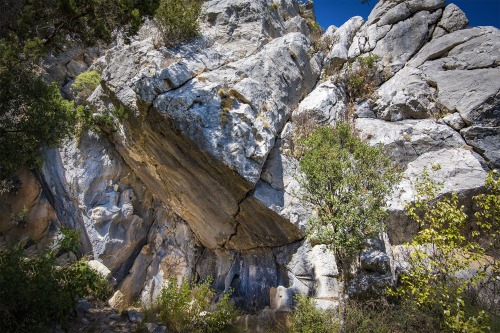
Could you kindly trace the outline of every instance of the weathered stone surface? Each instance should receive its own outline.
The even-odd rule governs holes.
[[[460,133],[464,138],[467,143],[472,146],[483,156],[489,161],[492,168],[500,168],[500,127],[490,127],[472,126],[462,130]]]
[[[194,268],[199,255],[203,250],[197,242],[193,233],[187,224],[168,209],[161,207],[155,207],[155,221],[150,230],[148,236],[147,244],[141,251],[148,255],[138,256],[134,265],[138,267],[134,272],[135,277],[131,276],[126,287],[134,291],[135,295],[140,294],[140,299],[143,304],[151,304],[159,295],[161,288],[166,285],[169,279],[176,276],[179,281],[191,279]]]
[[[338,121],[346,118],[347,107],[346,102],[346,95],[342,88],[330,81],[327,81],[320,84],[301,101],[297,110],[293,114],[294,119],[311,119],[320,124],[327,124],[334,125]]]
[[[414,196],[411,184],[412,179],[417,179],[423,172],[426,167],[429,171],[431,177],[439,183],[443,183],[439,193],[448,193],[452,191],[459,191],[479,188],[483,186],[486,172],[483,168],[477,155],[473,153],[470,149],[450,148],[447,148],[436,151],[432,151],[424,154],[409,164],[404,173],[403,179],[398,187],[401,189],[399,198],[391,202],[390,208],[402,208],[402,204],[411,200]],[[437,170],[432,170],[432,165],[435,165]]]
[[[265,44],[268,38],[275,38],[282,35],[285,31],[285,23],[283,17],[288,18],[292,18],[298,15],[299,9],[298,3],[290,0],[284,0],[277,2],[280,6],[279,11],[274,11],[268,10],[274,2],[263,0],[254,1],[242,0],[224,0],[222,1],[214,0],[204,2],[202,17],[206,18],[204,34],[216,39],[220,43],[228,46],[228,48],[244,55],[249,55],[253,53]]]
[[[402,68],[405,64],[420,48],[427,41],[428,31],[428,27],[431,20],[431,14],[426,11],[420,11],[406,20],[398,22],[392,26],[390,31],[381,39],[379,41],[372,52],[391,64],[390,66],[393,73]],[[351,51],[349,55],[351,56]]]
[[[251,183],[255,183],[260,174],[260,169],[268,152],[274,143],[274,137],[283,127],[286,116],[286,106],[294,104],[313,87],[319,74],[319,64],[313,59],[307,59],[308,42],[304,35],[294,33],[274,40],[263,48],[261,52],[225,67],[202,75],[209,83],[192,82],[178,90],[159,95],[153,106],[161,113],[173,120],[182,132],[192,139],[204,150],[209,152],[216,158],[235,170]],[[220,103],[224,97],[216,94],[220,89],[225,90],[233,104],[229,111],[221,111]],[[252,127],[258,125],[258,135],[252,134]],[[221,77],[225,78],[224,82],[219,83]],[[275,63],[272,59],[281,59]],[[204,105],[202,110],[197,105]],[[236,124],[240,128],[233,128]]]
[[[382,85],[377,91],[378,98],[375,102],[372,108],[378,119],[393,121],[399,121],[405,119],[423,119],[431,117],[433,114],[437,114],[439,110],[439,106],[436,102],[436,89],[428,84],[424,74],[421,70],[409,67],[406,67],[400,71],[389,80]]]
[[[289,283],[288,285],[289,293],[300,293],[331,301],[338,300],[342,287],[338,279],[339,273],[333,253],[324,245],[311,246],[308,242],[305,242],[296,249],[291,258],[285,257],[277,260],[279,261],[284,260],[288,274]]]
[[[153,323],[148,323],[145,325],[148,331],[148,332],[153,333],[166,333],[166,327],[164,326],[159,326]]]
[[[354,37],[356,33],[365,21],[361,17],[357,16],[350,19],[340,27],[336,31],[331,34],[331,38],[333,42],[333,46],[325,59],[325,63],[335,68],[341,66],[347,61],[348,57],[348,52]]]
[[[499,123],[500,105],[500,84],[498,80],[500,73],[500,69],[496,68],[490,69],[460,70],[437,72],[428,71],[427,75],[437,85],[438,91],[438,100],[449,110],[458,110],[461,116],[468,125],[473,124],[491,124],[494,126]]]
[[[373,10],[364,26],[357,33],[349,49],[348,55],[351,60],[365,53],[372,53],[381,57],[386,65],[385,69],[386,73],[392,75],[404,67],[405,63],[425,44],[431,31],[432,25],[438,21],[442,13],[441,9],[444,5],[444,0],[431,0],[427,1],[379,1]]]
[[[459,7],[452,3],[445,7],[443,12],[442,17],[437,26],[437,28],[441,29],[436,29],[433,34],[432,38],[437,38],[447,33],[449,33],[468,27],[469,22],[465,14]]]
[[[256,54],[211,71],[174,89],[155,97],[154,110],[149,112],[146,121],[141,128],[133,127],[134,119],[124,129],[124,135],[114,135],[119,151],[143,181],[165,201],[172,205],[178,214],[188,222],[205,245],[214,248],[221,245],[228,248],[247,249],[269,244],[283,245],[301,238],[300,233],[279,216],[259,208],[261,204],[253,198],[247,198],[247,193],[256,184],[267,156],[274,145],[276,135],[280,132],[291,112],[290,106],[295,105],[312,89],[319,75],[321,58],[308,56],[309,42],[303,34],[292,33],[272,41]],[[124,78],[133,75],[130,61],[125,59],[125,51],[118,50],[109,54],[111,64],[104,72],[107,90],[133,113],[139,111],[132,90],[127,90]],[[146,53],[151,46],[139,44],[124,48],[129,51],[134,50],[140,56],[145,52],[144,58],[158,58],[157,52]],[[261,210],[261,225],[255,224],[255,220],[246,208]],[[177,69],[190,72],[189,65]],[[198,195],[201,190],[207,194],[203,199]],[[157,165],[156,171],[144,165]],[[220,106],[229,100],[230,106]],[[135,137],[133,142],[127,137]],[[178,131],[184,137],[178,137]],[[170,142],[166,146],[162,141]]]
[[[500,42],[500,34],[497,28],[481,28],[470,29],[457,31],[431,41],[423,47],[407,66],[379,88],[377,92],[380,97],[375,102],[374,110],[378,118],[395,121],[410,118],[426,118],[432,115],[437,115],[442,110],[450,112],[458,111],[461,117],[467,125],[480,124],[487,126],[498,126],[499,113],[499,98],[500,83],[495,79],[499,76],[497,64],[500,60],[497,50]]]
[[[384,146],[391,158],[401,166],[405,166],[416,159],[420,156],[431,151],[436,151],[445,148],[459,148],[464,147],[465,143],[460,134],[455,131],[446,125],[440,124],[433,120],[408,120],[396,122],[388,122],[376,119],[368,119],[360,118],[355,121],[355,127],[359,132],[360,137],[373,145],[381,143]]]
[[[133,323],[140,323],[144,321],[145,315],[144,314],[135,309],[128,309],[127,313],[129,321]]]
[[[457,113],[453,113],[446,116],[442,118],[442,121],[449,126],[455,130],[458,131],[465,127],[465,123],[458,112]]]
[[[35,176],[30,170],[24,168],[15,175],[14,182],[14,190],[7,193],[3,193],[0,197],[0,244],[7,245],[14,245],[18,243],[24,244],[30,240],[37,243],[37,249],[41,250],[45,247],[51,244],[56,236],[57,227],[59,221],[51,204],[44,193],[38,181]]]
[[[89,260],[88,263],[89,267],[96,271],[103,276],[107,278],[111,276],[111,271],[103,264],[100,261],[96,260]]]
[[[411,237],[418,232],[418,225],[408,219],[403,212],[405,204],[413,199],[415,195],[412,184],[416,180],[420,178],[425,169],[427,169],[431,178],[437,182],[442,184],[439,194],[455,192],[459,195],[459,198],[466,207],[471,206],[471,200],[472,196],[478,194],[483,187],[487,172],[483,168],[482,163],[482,159],[469,148],[446,148],[441,150],[428,152],[424,154],[409,164],[403,174],[403,179],[397,187],[392,199],[388,202],[390,213],[388,222],[388,232],[391,244],[399,244],[411,240]]]
[[[348,294],[350,298],[359,299],[371,299],[379,297],[385,294],[386,289],[393,283],[393,278],[392,274],[370,274],[363,271],[357,275],[349,285],[348,290]]]
[[[384,274],[390,273],[390,259],[386,253],[379,250],[368,250],[362,252],[360,256],[361,268],[366,271]]]
[[[307,221],[311,213],[311,207],[300,200],[300,187],[297,180],[298,170],[298,161],[285,152],[289,139],[291,124],[288,125],[281,136],[276,142],[275,146],[271,151],[265,164],[262,172],[261,179],[257,184],[253,196],[266,207],[285,218],[303,232],[305,232]]]
[[[395,1],[379,1],[369,15],[367,22],[370,25],[376,24],[380,26],[382,25],[393,24],[407,18],[411,15],[419,11],[432,11],[443,7],[445,2],[444,0],[426,0],[422,1],[416,0],[411,0],[407,1],[403,0],[399,0]]]
[[[66,146],[58,152],[52,150],[47,152],[47,157],[52,162],[44,167],[42,178],[45,188],[52,192],[53,203],[60,219],[64,219],[69,226],[81,231],[84,236],[84,253],[93,253],[95,259],[99,259],[112,273],[114,277],[120,280],[127,274],[135,256],[142,246],[152,221],[149,210],[152,200],[152,196],[126,165],[107,140],[100,140],[93,132],[80,138],[79,142],[75,141],[68,142]],[[137,197],[141,198],[140,202]]]

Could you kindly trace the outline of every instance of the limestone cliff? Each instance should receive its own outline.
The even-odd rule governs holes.
[[[442,166],[435,176],[444,182],[443,192],[458,191],[464,200],[481,190],[487,170],[500,166],[500,80],[500,31],[492,27],[467,28],[468,20],[456,5],[445,6],[444,0],[380,0],[366,22],[357,16],[338,28],[330,27],[319,41],[309,29],[307,8],[293,0],[206,0],[200,19],[202,35],[194,41],[174,48],[160,47],[154,26],[146,23],[138,37],[129,44],[118,42],[91,66],[101,71],[102,82],[88,101],[97,114],[124,106],[127,119],[114,119],[115,128],[103,133],[88,132],[59,149],[46,151],[46,164],[40,175],[42,191],[61,222],[85,233],[85,250],[108,267],[118,282],[118,290],[112,301],[116,305],[136,300],[151,301],[171,275],[185,278],[214,276],[217,290],[234,289],[237,302],[248,309],[287,307],[291,292],[311,293],[326,307],[339,298],[338,273],[334,258],[319,245],[311,246],[304,238],[304,228],[311,210],[296,199],[298,163],[290,152],[293,148],[292,132],[304,116],[320,123],[332,123],[351,116],[360,136],[374,144],[381,142],[405,171],[405,177],[389,204],[390,213],[388,234],[370,242],[360,257],[359,273],[349,291],[354,295],[375,293],[393,278],[391,247],[407,239],[416,229],[402,215],[402,202],[411,199],[410,182],[432,163]],[[379,56],[375,92],[352,105],[341,77],[359,57],[370,54]],[[20,227],[2,227],[7,239]]]

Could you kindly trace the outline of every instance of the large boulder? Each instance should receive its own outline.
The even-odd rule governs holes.
[[[466,28],[468,26],[469,22],[465,14],[459,7],[452,3],[445,7],[442,16],[435,29],[433,33],[433,38],[437,38],[446,34],[449,33]]]

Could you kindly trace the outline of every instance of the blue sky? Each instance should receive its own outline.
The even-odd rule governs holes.
[[[325,30],[329,25],[334,25],[338,27],[344,23],[350,18],[358,15],[366,19],[378,0],[371,0],[368,4],[362,5],[359,0],[314,0],[316,16],[319,23]],[[446,3],[454,3],[464,11],[470,22],[470,26],[489,25],[500,27],[500,0],[447,0]]]

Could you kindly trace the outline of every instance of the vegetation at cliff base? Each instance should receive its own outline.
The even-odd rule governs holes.
[[[47,250],[39,255],[28,255],[21,246],[0,249],[0,332],[46,332],[55,324],[61,324],[63,327],[74,314],[76,302],[80,297],[92,296],[103,301],[110,296],[110,286],[106,278],[90,268],[84,260],[71,261],[66,264],[61,263],[61,258],[56,257],[57,251],[71,251],[79,246],[75,243],[79,238],[73,231],[63,231],[64,236],[60,241],[60,245],[53,250]]]
[[[180,333],[197,332],[204,333],[219,332],[225,329],[238,314],[235,306],[230,300],[231,291],[217,295],[216,291],[211,287],[213,280],[209,278],[200,283],[195,283],[191,284],[186,280],[179,283],[176,277],[172,277],[162,289],[158,298],[150,308],[146,309],[146,313],[155,313],[160,321],[165,324],[169,332],[176,332]]]
[[[311,298],[304,295],[296,295],[294,300],[295,302],[295,307],[291,314],[290,320],[291,322],[291,333],[327,333],[338,332],[340,329],[340,319],[336,310],[330,309],[326,311],[316,308],[315,301]]]

